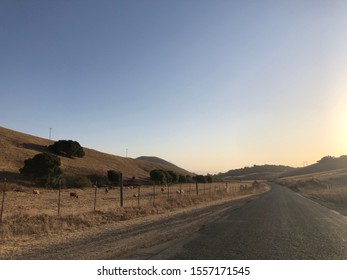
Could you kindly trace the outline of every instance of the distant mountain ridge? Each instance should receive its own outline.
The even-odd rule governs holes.
[[[319,160],[315,163],[301,168],[296,168],[288,166],[280,165],[255,165],[251,167],[246,167],[238,169],[230,170],[224,173],[219,173],[218,176],[223,179],[261,179],[268,180],[278,178],[287,177],[310,174],[335,170],[343,169],[347,169],[347,155],[343,155],[339,157],[326,156]]]

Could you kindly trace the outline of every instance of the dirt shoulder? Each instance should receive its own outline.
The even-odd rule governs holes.
[[[227,212],[233,210],[258,197],[261,194],[240,196],[239,197],[210,202],[206,204],[181,209],[171,212],[124,221],[97,226],[86,230],[67,232],[31,237],[19,242],[14,240],[0,243],[0,259],[89,259],[93,260],[100,259],[129,259],[135,256],[131,254],[142,248],[147,248],[189,235],[197,231],[209,221],[219,218]],[[136,258],[149,258],[150,256],[141,255]]]
[[[333,183],[333,179],[329,178],[324,180],[320,180],[314,177],[308,179],[302,180],[287,179],[277,180],[279,184],[287,187],[305,197],[309,199],[314,201],[319,204],[337,212],[347,217],[347,191],[346,184],[337,183]]]

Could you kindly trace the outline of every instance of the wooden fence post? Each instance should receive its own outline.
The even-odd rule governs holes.
[[[59,181],[58,199],[58,217],[60,217],[60,211],[61,197],[61,178]]]
[[[97,187],[98,189],[97,185],[97,181],[96,181],[94,186],[95,190],[94,197],[94,214],[96,211],[96,207],[97,193]]]
[[[123,175],[124,174],[120,173],[120,206],[123,207]]]
[[[2,223],[3,212],[5,200],[6,184],[6,177],[4,180],[3,194],[2,199],[2,203],[0,215],[0,223]]]
[[[199,193],[198,182],[196,182],[196,195],[198,196]]]

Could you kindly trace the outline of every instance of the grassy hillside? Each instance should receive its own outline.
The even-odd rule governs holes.
[[[225,173],[218,174],[218,176],[224,179],[263,179],[268,180],[270,179],[281,178],[303,176],[309,176],[309,177],[321,175],[326,173],[329,174],[335,171],[347,169],[347,156],[344,155],[337,158],[329,156],[324,157],[316,163],[305,167],[299,168],[295,168],[287,166],[279,165],[255,165],[251,167],[246,167],[238,169],[230,170]]]
[[[331,171],[339,169],[343,169],[347,168],[347,156],[344,155],[338,158],[328,156],[324,157],[316,163],[302,168],[299,168],[291,170],[282,174],[281,177],[297,176],[302,175],[318,173],[323,172]]]
[[[60,157],[64,175],[75,176],[85,176],[95,174],[106,175],[107,170],[114,170],[121,171],[126,179],[134,177],[137,179],[148,179],[150,170],[157,169],[172,170],[179,174],[186,175],[191,173],[178,167],[172,165],[168,166],[163,163],[157,163],[112,155],[96,151],[88,148],[84,148],[85,153],[85,157],[81,158],[72,158]],[[36,154],[43,152],[48,152],[47,146],[53,144],[54,141],[49,140],[18,132],[6,128],[0,127],[0,176],[13,180],[19,179],[19,168],[23,167],[24,159],[31,158]]]
[[[165,160],[158,157],[152,156],[142,156],[137,158],[139,160],[143,160],[149,162],[163,164],[167,166],[171,166],[173,168],[177,168],[177,166]]]
[[[271,179],[277,177],[284,172],[295,170],[293,167],[278,165],[255,165],[251,167],[246,167],[238,169],[230,170],[228,172],[224,173],[218,174],[219,177],[226,179],[266,179],[264,180]]]

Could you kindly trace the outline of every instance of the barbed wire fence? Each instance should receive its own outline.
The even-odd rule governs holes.
[[[70,215],[75,215],[89,212],[94,213],[111,211],[117,211],[121,208],[138,207],[160,207],[164,204],[174,207],[184,204],[188,206],[190,202],[195,201],[213,200],[237,195],[241,192],[250,191],[253,189],[252,185],[224,182],[206,183],[182,183],[166,185],[155,184],[151,185],[127,186],[99,186],[96,181],[92,188],[73,188],[67,187],[64,180],[59,180],[57,186],[53,189],[41,189],[38,193],[29,187],[19,191],[17,190],[8,191],[6,187],[6,180],[4,178],[1,198],[0,219],[1,223],[8,216],[28,212],[32,215],[41,213],[59,217]]]

